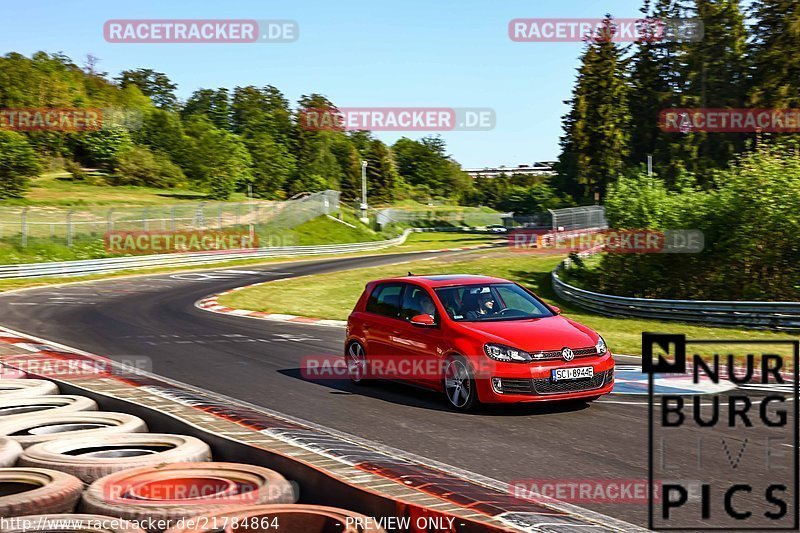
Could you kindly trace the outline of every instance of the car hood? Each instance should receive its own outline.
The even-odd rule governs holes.
[[[486,342],[497,342],[528,351],[560,350],[564,347],[577,348],[583,348],[595,346],[599,335],[589,328],[562,316],[555,316],[537,319],[476,322],[461,322],[466,329],[485,338]]]

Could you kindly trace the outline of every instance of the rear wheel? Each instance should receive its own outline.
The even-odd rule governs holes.
[[[457,410],[465,412],[469,411],[475,408],[478,403],[476,385],[472,372],[469,365],[465,359],[461,357],[453,357],[447,361],[444,373],[444,389],[446,398],[451,407]]]
[[[348,374],[352,383],[357,385],[361,385],[367,382],[365,379],[367,368],[367,362],[365,350],[359,342],[355,341],[349,344],[346,355],[346,361]]]

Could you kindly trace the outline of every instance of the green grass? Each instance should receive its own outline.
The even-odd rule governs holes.
[[[269,225],[260,226],[256,228],[261,246],[285,246],[350,243],[383,240],[392,236],[373,231],[353,217],[345,214],[343,219],[357,227],[353,228],[323,216],[317,217],[291,229],[281,228],[274,228]],[[19,236],[0,239],[0,264],[10,264],[36,262],[61,261],[115,257],[120,254],[107,253],[102,234],[79,234],[74,237],[73,247],[67,247],[64,237],[30,237],[26,247],[22,247]],[[226,229],[248,232],[248,226],[232,226]]]
[[[332,220],[325,216],[318,217],[284,232],[287,241],[291,241],[296,245],[328,244],[351,243],[382,240],[392,237],[371,229],[362,223],[354,215],[342,210],[342,221],[356,227],[351,227],[346,224]]]
[[[785,340],[797,338],[784,333],[726,328],[715,328],[654,320],[605,317],[587,312],[559,300],[553,292],[550,280],[550,272],[562,258],[539,256],[508,251],[484,251],[458,256],[428,261],[416,261],[400,264],[304,277],[266,284],[232,293],[221,298],[220,303],[229,307],[332,319],[346,319],[368,280],[404,275],[409,271],[419,274],[448,273],[487,274],[507,278],[525,285],[549,302],[560,307],[564,315],[595,329],[603,335],[615,353],[640,354],[642,331],[684,333],[690,338],[707,339]]]
[[[104,184],[103,180],[96,178],[86,182],[72,180],[68,172],[49,172],[31,180],[31,186],[22,199],[1,201],[0,205],[57,206],[111,206],[160,205],[203,201],[208,199],[204,193],[183,189],[162,189],[134,186],[113,186]],[[244,194],[235,193],[230,201],[243,201],[247,199]]]

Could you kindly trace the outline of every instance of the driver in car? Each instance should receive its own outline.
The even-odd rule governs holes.
[[[468,311],[466,314],[468,320],[473,320],[493,315],[497,313],[495,306],[495,301],[489,292],[485,293],[478,294],[478,306],[476,310]]]

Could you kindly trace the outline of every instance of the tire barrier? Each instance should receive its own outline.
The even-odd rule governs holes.
[[[384,452],[283,415],[144,372],[130,372],[101,379],[83,378],[75,383],[67,376],[57,382],[64,392],[89,396],[107,409],[136,413],[161,431],[175,431],[203,437],[212,447],[217,459],[270,465],[274,470],[236,462],[168,464],[117,471],[92,482],[78,507],[84,512],[107,519],[100,528],[76,531],[117,533],[126,529],[101,529],[124,518],[141,528],[167,528],[181,525],[175,519],[225,513],[259,511],[266,505],[289,509],[277,523],[300,524],[282,529],[289,532],[321,531],[378,533],[381,517],[411,519],[420,532],[417,519],[431,519],[437,532],[445,520],[459,520],[457,530],[464,533],[481,533],[487,531],[531,531],[538,528],[584,528],[590,525],[598,531],[646,531],[636,526],[583,508],[578,514],[570,505],[509,502],[507,487],[489,480],[472,479],[459,472],[446,472],[446,466]],[[64,420],[73,415],[86,417],[110,415],[136,421],[127,431],[147,432],[143,421],[135,416],[104,412],[46,413],[18,417],[27,421],[20,427],[15,420],[0,420],[0,427],[15,434],[8,436],[19,445],[30,429],[43,428],[43,435],[53,434],[51,441],[84,439],[93,444],[113,434],[127,440],[127,433],[109,433],[100,428],[64,431],[75,419]],[[71,511],[74,499],[57,509],[51,500],[8,511],[2,507],[5,497],[25,493],[24,502],[38,501],[37,491],[51,482],[23,480],[0,478],[0,518]],[[46,357],[43,341],[0,327],[0,344],[13,344]],[[80,487],[81,480],[57,469],[21,467],[0,468],[0,472],[36,472],[70,479]],[[130,455],[129,441],[120,449],[97,448],[77,455],[99,454],[98,462],[110,459],[107,455]],[[306,506],[299,514],[294,504],[298,498],[295,486],[275,471],[300,482],[304,503],[322,503],[333,507]],[[213,490],[206,497],[186,498],[184,492],[205,485]],[[239,529],[252,529],[253,523],[220,529],[214,533],[239,533]],[[343,526],[327,520],[335,515],[346,520]],[[256,513],[255,524],[273,526]],[[39,380],[20,380],[43,384],[52,391],[56,386]],[[356,508],[362,514],[348,513],[336,507]],[[41,532],[60,533],[74,530],[50,528]],[[183,489],[185,497],[171,499],[177,489]],[[133,434],[137,436],[162,439],[163,435]],[[56,450],[57,454],[69,455],[74,450]],[[19,355],[0,356],[4,362]],[[24,442],[23,447],[32,448],[37,445]],[[128,491],[120,497],[119,487]]]
[[[73,511],[80,497],[83,487],[82,482],[77,478],[65,473],[51,470],[35,468],[15,467],[0,469],[0,485],[4,489],[0,495],[0,518],[12,518],[35,513],[63,513]]]
[[[21,379],[0,379],[0,400],[16,398],[28,398],[47,395],[54,395],[59,393],[58,386],[53,382],[44,380],[20,378]]]
[[[142,433],[147,431],[147,426],[141,418],[129,414],[112,412],[87,412],[62,413],[34,415],[6,421],[0,421],[0,435],[12,438],[21,444],[25,448],[43,442],[70,437],[90,437],[121,433]]]
[[[268,505],[238,508],[223,512],[199,516],[193,522],[192,527],[177,527],[169,529],[164,533],[211,533],[219,530],[220,525],[226,524],[225,533],[233,533],[241,530],[250,533],[264,533],[281,530],[291,532],[316,533],[384,533],[385,530],[375,525],[375,521],[360,514],[337,508],[312,505],[290,504],[288,505]]]
[[[88,485],[105,476],[122,470],[147,466],[153,467],[161,464],[185,462],[211,462],[211,451],[208,445],[195,437],[169,434],[131,433],[106,435],[91,437],[58,439],[34,445],[26,449],[19,461],[20,466],[47,468],[66,472],[77,477]]]
[[[95,401],[87,397],[72,395],[48,395],[29,398],[0,399],[0,422],[28,416],[43,414],[58,414],[71,412],[96,411],[98,407]]]
[[[107,516],[78,514],[50,514],[48,515],[31,515],[18,517],[8,522],[12,525],[3,529],[3,533],[66,533],[70,532],[81,533],[143,533],[145,532],[129,522]]]
[[[206,463],[182,463],[151,467],[136,468],[113,473],[92,483],[83,495],[80,509],[88,513],[105,514],[135,521],[162,520],[173,520],[221,511],[243,505],[251,506],[270,503],[293,503],[298,499],[292,484],[275,471],[262,467],[237,463],[210,462]]]
[[[26,378],[27,374],[23,371],[6,365],[0,364],[0,380],[5,379],[22,379]]]
[[[0,467],[4,468],[14,466],[22,452],[22,446],[15,440],[8,438],[0,438]]]

